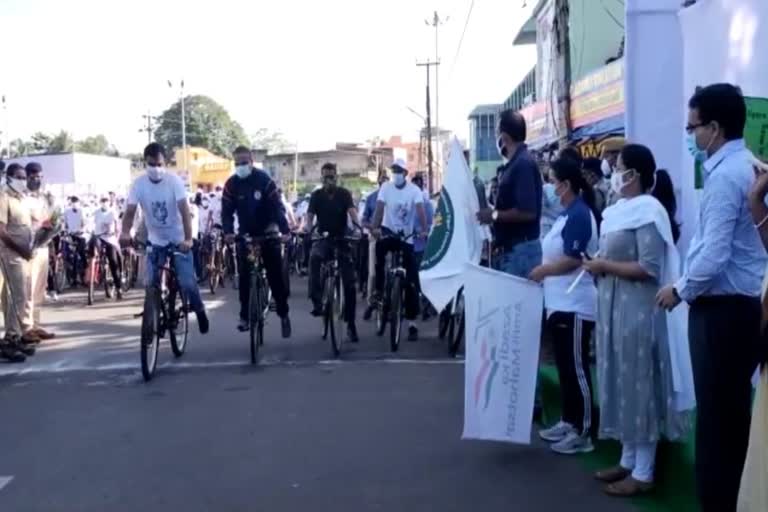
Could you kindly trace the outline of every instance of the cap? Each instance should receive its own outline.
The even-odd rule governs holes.
[[[397,158],[393,163],[391,167],[393,169],[398,168],[402,169],[406,172],[409,172],[408,171],[405,160],[401,159],[403,158]]]

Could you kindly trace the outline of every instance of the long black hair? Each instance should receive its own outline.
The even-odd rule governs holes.
[[[594,189],[587,183],[583,176],[580,162],[566,156],[558,158],[550,163],[552,173],[559,182],[569,182],[574,193],[582,198],[594,215],[598,227],[601,221],[601,214],[597,207]]]
[[[644,193],[651,193],[663,206],[667,212],[672,230],[673,240],[676,244],[680,236],[680,225],[675,221],[676,209],[676,201],[670,175],[664,170],[657,170],[654,156],[648,147],[638,144],[627,144],[622,149],[620,155],[626,170],[634,169],[638,174],[641,187]]]

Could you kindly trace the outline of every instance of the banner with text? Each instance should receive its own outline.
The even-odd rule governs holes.
[[[463,439],[495,440],[523,444],[530,444],[532,418],[538,369],[543,297],[541,285],[469,263],[466,267],[465,304],[466,338],[465,377],[465,406]]]

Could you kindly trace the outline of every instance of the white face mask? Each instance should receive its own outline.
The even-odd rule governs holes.
[[[8,185],[11,189],[20,194],[23,194],[27,192],[27,183],[26,179],[21,179],[9,178],[7,182]]]
[[[601,163],[601,169],[603,176],[607,178],[607,177],[611,176],[613,170],[610,164],[607,159],[603,159]]]
[[[236,166],[235,171],[236,175],[240,178],[243,179],[248,177],[251,173],[251,166],[249,165],[239,165],[241,166]]]
[[[624,175],[632,171],[619,172],[615,171],[611,176],[611,187],[614,193],[618,195],[622,195],[624,188],[629,184],[624,181]]]
[[[146,169],[147,174],[151,180],[155,181],[159,181],[161,180],[166,171],[164,167],[154,166],[147,166]]]
[[[107,211],[108,207],[108,204],[106,203],[102,203],[101,206],[101,210],[103,211]]]
[[[207,209],[209,207],[209,203],[207,202],[202,202],[201,204],[204,209]]]
[[[405,174],[401,173],[394,173],[393,175],[393,179],[395,186],[400,187],[402,187],[405,183]]]

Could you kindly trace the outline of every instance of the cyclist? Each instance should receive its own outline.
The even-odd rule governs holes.
[[[372,235],[369,239],[368,254],[368,281],[366,287],[369,298],[369,304],[364,313],[363,319],[369,321],[375,308],[375,303],[373,300],[373,292],[375,285],[374,281],[375,277],[376,247],[376,240]],[[378,195],[383,185],[390,180],[385,170],[379,174],[378,181],[378,188],[370,193],[366,198],[365,205],[361,218],[361,222],[364,228],[366,228],[370,234],[371,225],[376,208]]]
[[[332,238],[346,235],[348,219],[353,219],[353,225],[357,225],[357,212],[350,192],[345,188],[337,185],[337,166],[332,163],[324,163],[321,169],[323,187],[312,193],[306,216],[305,231],[309,231],[316,216],[317,220],[318,233],[328,233]],[[351,249],[348,244],[342,244],[339,251],[341,276],[344,290],[344,318],[347,324],[349,342],[359,342],[355,320],[356,300],[354,263]],[[320,278],[321,263],[332,257],[333,239],[320,239],[313,242],[310,257],[310,292],[313,305],[312,316],[321,316],[323,284]]]
[[[187,298],[189,307],[196,315],[200,332],[204,334],[209,331],[209,323],[194,273],[191,249],[193,245],[191,219],[185,188],[182,180],[174,174],[167,173],[165,168],[166,156],[166,149],[160,143],[151,143],[144,149],[144,158],[146,165],[146,173],[135,180],[130,189],[120,237],[121,243],[128,244],[137,206],[141,206],[148,239],[151,245],[147,252],[146,273],[149,282],[157,282],[159,269],[166,258],[169,244],[178,246],[180,253],[174,257],[176,275],[180,286]]]
[[[85,220],[84,213],[77,196],[70,197],[71,207],[66,210],[63,215],[65,228],[66,233],[70,235],[75,244],[77,253],[83,265],[80,270],[83,272],[85,271],[84,267],[87,260],[86,253],[86,241],[84,236],[85,226]],[[78,279],[84,282],[82,273],[79,275],[74,275],[72,284],[75,285]]]
[[[104,247],[117,292],[117,298],[122,300],[122,282],[121,277],[122,259],[117,237],[118,230],[116,213],[110,206],[108,197],[102,197],[100,201],[100,207],[94,214],[94,235],[90,243],[89,251],[90,257],[97,257],[99,245]]]
[[[401,234],[406,237],[414,233],[416,238],[424,236],[421,232],[415,232],[415,223],[414,216],[418,218],[419,226],[428,226],[424,206],[424,197],[422,191],[415,185],[406,181],[408,171],[403,160],[399,158],[391,168],[393,181],[382,185],[377,196],[377,204],[372,224],[371,233],[377,239],[375,273],[375,301],[381,300],[385,278],[384,270],[386,254],[395,250],[400,249],[406,274],[405,301],[405,318],[409,321],[408,336],[409,341],[416,341],[418,337],[418,329],[415,322],[419,309],[417,285],[418,273],[413,248],[413,238],[403,241],[394,237],[381,238],[382,228],[392,234]]]
[[[266,172],[253,166],[253,155],[247,147],[240,146],[235,149],[234,158],[236,165],[235,174],[226,181],[222,199],[221,221],[227,244],[235,241],[235,213],[239,222],[238,234],[262,237],[274,231],[276,224],[283,236],[289,233],[289,227],[276,185]],[[291,326],[285,284],[282,277],[282,257],[279,243],[262,243],[261,254],[266,269],[267,279],[275,301],[277,314],[281,319],[282,338],[289,338],[291,334]],[[240,316],[239,331],[249,330],[249,314],[250,276],[253,263],[247,259],[247,250],[238,250]]]

